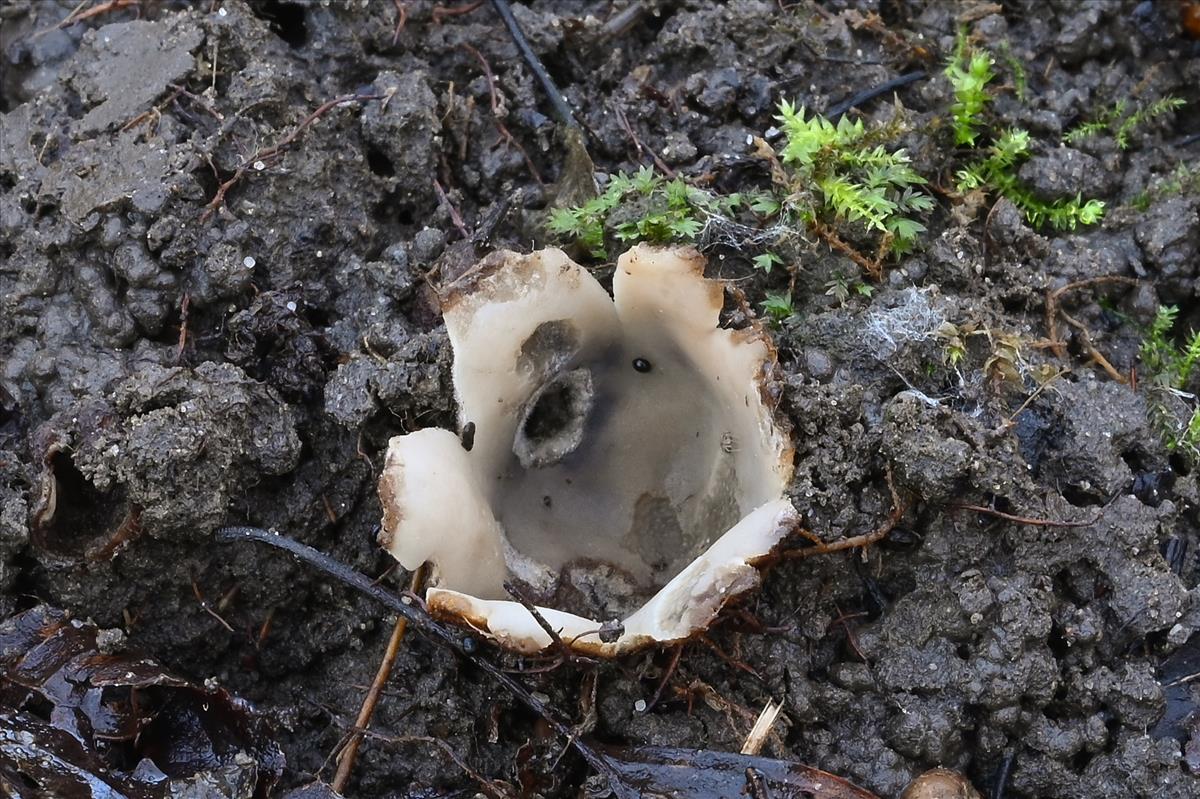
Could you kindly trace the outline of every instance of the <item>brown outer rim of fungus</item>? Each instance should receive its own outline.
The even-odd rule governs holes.
[[[385,466],[379,481],[377,491],[382,507],[382,518],[377,540],[380,547],[390,552],[394,537],[394,532],[402,521],[402,515],[398,509],[399,504],[397,500],[398,490],[389,464],[385,462]]]

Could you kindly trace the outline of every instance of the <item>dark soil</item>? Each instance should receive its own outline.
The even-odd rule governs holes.
[[[624,30],[608,25],[630,1],[538,0],[515,11],[580,122],[598,171],[634,170],[655,154],[682,175],[737,189],[751,136],[767,130],[780,97],[819,111],[914,68],[932,75],[898,91],[912,123],[904,141],[924,174],[947,189],[960,162],[945,118],[952,94],[940,68],[965,20],[981,45],[1025,64],[1027,96],[996,82],[996,126],[1024,125],[1039,144],[1021,177],[1046,196],[1098,196],[1110,206],[1104,224],[1067,233],[1033,229],[1007,200],[968,213],[943,193],[918,251],[892,267],[873,295],[840,301],[825,291],[831,279],[860,273],[850,260],[814,243],[795,290],[799,321],[778,331],[784,408],[795,424],[797,454],[791,496],[811,528],[829,539],[875,529],[891,510],[885,471],[916,504],[884,546],[780,564],[740,614],[685,650],[661,702],[642,714],[671,656],[657,651],[599,667],[591,735],[605,742],[736,750],[766,700],[784,701],[784,720],[765,752],[839,773],[888,798],[930,766],[956,767],[987,792],[1007,770],[1005,797],[1198,797],[1200,733],[1185,719],[1198,694],[1167,661],[1200,649],[1200,474],[1153,429],[1145,384],[1123,385],[1089,363],[1078,329],[1063,325],[1064,357],[1044,347],[1046,293],[1069,282],[1116,274],[1139,281],[1073,289],[1062,301],[1120,373],[1135,370],[1141,335],[1161,302],[1180,305],[1180,328],[1200,327],[1200,196],[1155,194],[1144,212],[1131,202],[1157,179],[1200,156],[1200,57],[1171,3],[1076,0],[959,3],[837,0],[823,4],[696,0],[647,2]],[[432,287],[491,249],[545,242],[541,225],[566,159],[550,106],[490,6],[434,21],[434,2],[147,1],[56,30],[75,0],[7,0],[0,8],[0,581],[0,615],[44,601],[126,634],[129,644],[197,682],[213,678],[266,713],[288,758],[287,786],[333,774],[330,757],[355,715],[393,624],[378,608],[272,550],[213,545],[212,532],[226,522],[272,527],[376,576],[391,565],[373,540],[380,512],[374,484],[389,435],[454,422],[449,350]],[[573,753],[470,666],[417,637],[406,640],[372,727],[384,735],[442,738],[478,773],[548,796],[577,796],[587,771]],[[435,747],[367,740],[346,796],[471,795],[479,786]],[[1136,133],[1127,151],[1102,138],[1080,151],[1056,146],[1062,131],[1117,99],[1173,95],[1190,105]],[[736,279],[754,306],[788,279],[752,270],[747,252],[713,251],[714,274]],[[582,718],[583,671],[570,666],[525,680],[569,717]],[[212,203],[246,158],[279,142],[325,101],[352,93],[388,96],[329,108],[278,157],[267,153]],[[1035,397],[1027,374],[1005,381],[996,341],[1016,342],[1025,366],[1070,369]],[[975,325],[963,362],[947,367],[939,327]],[[954,504],[1082,525],[1021,524]],[[890,93],[851,113],[890,115]],[[496,78],[494,103],[475,47]]]

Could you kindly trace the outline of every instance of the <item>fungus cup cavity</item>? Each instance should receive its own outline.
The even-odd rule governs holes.
[[[798,521],[785,495],[793,454],[788,431],[775,417],[771,383],[776,363],[772,345],[763,328],[721,329],[722,286],[703,277],[704,258],[692,249],[639,246],[620,256],[613,282],[613,298],[588,272],[555,248],[524,255],[498,251],[477,264],[447,291],[442,308],[454,354],[453,376],[461,427],[474,426],[470,450],[451,430],[427,429],[391,439],[379,488],[384,513],[379,542],[407,569],[432,564],[428,608],[437,617],[463,624],[515,651],[534,654],[554,643],[531,614],[506,594],[505,581],[516,583],[568,646],[587,654],[611,657],[654,643],[683,640],[707,626],[727,600],[758,585],[761,566]]]

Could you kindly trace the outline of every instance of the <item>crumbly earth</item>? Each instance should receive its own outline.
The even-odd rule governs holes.
[[[658,704],[642,714],[671,657],[658,651],[597,667],[591,734],[602,741],[736,750],[766,700],[783,700],[784,716],[765,752],[837,772],[888,798],[930,766],[956,767],[987,792],[1007,773],[1004,797],[1200,796],[1200,733],[1184,719],[1198,695],[1171,664],[1200,648],[1200,471],[1162,445],[1145,384],[1123,385],[1090,363],[1078,328],[1062,325],[1062,355],[1047,348],[1046,293],[1073,281],[1123,275],[1138,284],[1097,283],[1064,293],[1061,303],[1122,375],[1136,368],[1140,337],[1161,302],[1180,306],[1180,328],[1200,327],[1200,196],[1143,191],[1198,154],[1200,52],[1167,3],[1020,0],[1011,3],[536,0],[514,10],[584,128],[587,150],[600,171],[634,170],[654,154],[679,173],[732,191],[747,177],[748,136],[766,131],[780,97],[819,111],[914,68],[930,75],[898,91],[911,119],[903,143],[940,190],[919,249],[892,267],[872,295],[838,299],[830,283],[860,274],[851,260],[814,243],[795,284],[797,320],[778,329],[783,409],[796,426],[796,471],[790,494],[812,530],[829,539],[875,529],[891,511],[886,472],[913,506],[882,547],[780,563],[759,593],[683,655]],[[354,594],[271,550],[213,545],[212,531],[226,522],[274,527],[374,576],[390,566],[375,544],[377,471],[389,435],[454,421],[449,352],[434,289],[491,248],[545,242],[542,223],[569,160],[544,96],[490,7],[436,19],[434,2],[145,1],[59,29],[74,0],[8,0],[0,16],[0,613],[43,600],[127,633],[129,643],[193,679],[217,679],[270,716],[288,758],[287,785],[331,777],[331,758],[372,677],[394,620]],[[442,738],[478,775],[522,785],[529,795],[577,796],[586,767],[477,671],[417,637],[406,640],[373,725],[382,735]],[[963,23],[983,46],[1023,63],[1028,88],[996,84],[997,125],[1027,127],[1038,146],[1020,176],[1043,197],[1099,196],[1110,206],[1104,224],[1064,233],[1033,229],[1007,200],[971,210],[947,194],[955,153],[945,113],[953,97],[940,67]],[[479,786],[437,748],[367,740],[345,793],[353,797],[468,795]],[[1103,137],[1071,149],[1056,145],[1063,131],[1116,100],[1172,94],[1190,105],[1138,131],[1125,151]],[[733,279],[754,305],[787,286],[787,273],[753,271],[749,252],[715,248],[714,274]],[[584,718],[585,673],[571,666],[524,679],[567,715]],[[330,107],[277,155],[270,151],[325,101],[351,94],[379,96]],[[966,330],[964,359],[948,366],[943,324]],[[853,113],[891,116],[890,93]],[[1068,370],[1033,396],[1037,369]],[[1071,526],[1012,522],[1011,516],[1070,522]],[[57,479],[57,505],[49,514],[45,488]],[[985,505],[1011,518],[961,508]]]

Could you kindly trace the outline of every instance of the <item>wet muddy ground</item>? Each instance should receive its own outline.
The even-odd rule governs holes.
[[[811,529],[830,539],[875,529],[891,510],[886,472],[915,504],[883,546],[780,564],[759,593],[683,654],[657,705],[643,713],[672,657],[655,651],[597,668],[590,734],[599,741],[735,751],[768,698],[784,702],[783,718],[764,753],[815,765],[890,797],[924,769],[944,764],[1003,797],[1200,796],[1200,727],[1186,716],[1195,706],[1200,625],[1200,469],[1161,439],[1145,381],[1123,383],[1088,361],[1093,345],[1123,378],[1138,368],[1138,346],[1160,303],[1179,306],[1179,328],[1200,327],[1200,194],[1163,184],[1200,154],[1200,47],[1173,2],[644,2],[565,0],[516,5],[517,16],[585,131],[587,151],[603,174],[654,163],[732,191],[746,176],[749,136],[767,132],[780,98],[820,111],[905,72],[928,73],[896,92],[910,119],[902,142],[939,192],[917,251],[891,266],[869,297],[828,290],[860,268],[814,241],[795,282],[795,318],[777,331],[784,409],[795,425],[796,473],[789,494]],[[454,422],[449,352],[434,287],[491,249],[545,243],[544,220],[568,160],[549,105],[490,6],[449,15],[430,2],[234,0],[121,4],[60,29],[74,2],[7,0],[0,10],[0,615],[43,601],[123,634],[123,642],[197,682],[214,679],[265,713],[287,758],[285,787],[332,776],[331,758],[371,681],[394,620],[379,608],[275,551],[213,544],[214,529],[233,522],[275,528],[374,576],[390,567],[372,535],[381,515],[374,485],[389,435]],[[572,752],[470,665],[415,636],[405,641],[372,727],[384,735],[441,738],[478,774],[545,796],[577,796],[588,771]],[[1097,196],[1109,205],[1103,224],[1062,232],[1031,227],[1006,200],[968,211],[952,190],[957,153],[945,122],[952,92],[941,70],[964,24],[977,44],[1021,64],[993,87],[996,127],[1025,126],[1037,144],[1020,177],[1046,196]],[[344,793],[352,797],[472,795],[479,784],[429,744],[367,740]],[[1137,132],[1125,150],[1104,138],[1077,149],[1058,146],[1062,132],[1115,100],[1173,96],[1189,104]],[[787,286],[787,273],[754,271],[747,252],[714,248],[712,274],[734,280],[753,305]],[[585,672],[569,666],[525,680],[566,715],[581,719]],[[1046,347],[1048,291],[1108,275],[1135,279],[1071,289],[1060,301],[1081,327],[1063,325],[1064,348]],[[947,363],[944,324],[972,330],[961,361]],[[1047,366],[1069,371],[1037,393],[1026,371]],[[851,113],[891,115],[891,93]]]

